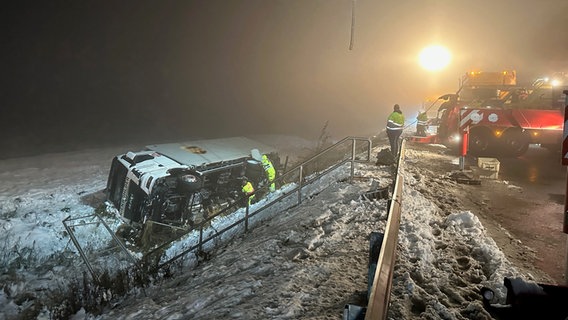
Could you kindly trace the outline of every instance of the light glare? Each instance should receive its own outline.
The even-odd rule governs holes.
[[[425,48],[422,50],[419,56],[420,65],[424,68],[431,71],[435,71],[440,70],[444,68],[449,64],[451,59],[451,55],[449,51],[445,47],[437,45],[433,45]]]

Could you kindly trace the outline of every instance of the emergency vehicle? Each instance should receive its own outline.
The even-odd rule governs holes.
[[[435,118],[430,120],[431,124],[436,126],[436,134],[424,138],[412,137],[412,141],[428,143],[441,143],[453,149],[460,150],[464,133],[468,132],[468,154],[489,156],[519,156],[525,153],[532,143],[555,151],[560,148],[563,133],[565,96],[562,92],[568,88],[568,80],[565,74],[559,73],[549,78],[539,78],[527,86],[517,85],[516,71],[502,71],[500,72],[467,72],[460,81],[460,89],[454,94],[443,95],[438,99],[444,101],[439,107]]]

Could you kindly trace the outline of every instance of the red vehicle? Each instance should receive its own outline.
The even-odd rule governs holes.
[[[560,149],[563,133],[565,96],[562,92],[567,89],[568,79],[564,74],[557,74],[551,79],[537,79],[529,86],[524,87],[516,85],[516,74],[513,70],[501,72],[469,72],[462,78],[460,88],[456,94],[448,94],[438,98],[446,101],[440,105],[435,119],[430,122],[437,127],[437,133],[421,141],[429,143],[442,143],[454,149],[460,149],[462,133],[469,130],[469,139],[468,154],[489,156],[520,156],[526,152],[530,144],[536,144],[555,151]]]

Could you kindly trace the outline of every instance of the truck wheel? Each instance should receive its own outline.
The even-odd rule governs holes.
[[[469,138],[469,150],[472,154],[477,155],[485,155],[489,154],[494,143],[492,134],[486,130],[481,129],[479,130],[471,130]]]
[[[505,150],[507,156],[517,157],[523,155],[528,150],[530,142],[530,138],[527,133],[523,132],[519,130],[509,130],[505,131],[501,139],[504,146],[503,150]]]

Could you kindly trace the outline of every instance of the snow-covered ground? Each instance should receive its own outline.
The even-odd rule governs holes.
[[[259,221],[253,230],[224,244],[205,258],[191,257],[183,261],[172,277],[160,279],[120,296],[108,292],[102,298],[110,302],[101,312],[88,312],[82,307],[72,318],[79,319],[340,319],[345,305],[361,303],[366,299],[369,241],[370,232],[383,231],[387,216],[387,200],[366,200],[360,196],[374,185],[387,186],[392,183],[393,167],[369,163],[356,165],[356,175],[364,177],[351,182],[345,179],[346,170],[338,170],[314,187],[313,194],[296,207],[279,206],[265,220]],[[0,161],[0,226],[1,266],[0,319],[25,318],[31,314],[41,319],[58,318],[54,306],[45,305],[52,291],[82,279],[87,271],[61,222],[66,218],[84,216],[94,213],[97,196],[105,186],[112,157],[129,150],[139,150],[142,146],[123,147],[54,154]],[[408,150],[402,172],[404,179],[401,226],[389,315],[390,319],[492,319],[483,308],[478,289],[484,286],[493,288],[502,300],[506,292],[503,283],[504,276],[531,279],[530,275],[520,273],[505,257],[473,212],[455,210],[447,215],[419,191],[420,180],[428,178],[406,168],[412,168],[415,159],[431,157],[435,161],[457,161],[451,157],[426,151]],[[79,227],[74,231],[91,251],[104,250],[109,245],[110,235],[98,224]],[[283,155],[309,151],[315,145],[297,137],[263,136],[258,140],[278,147]],[[373,155],[386,146],[375,145]]]

